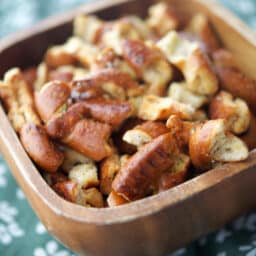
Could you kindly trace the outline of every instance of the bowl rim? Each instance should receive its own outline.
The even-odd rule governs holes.
[[[112,208],[87,208],[67,201],[55,193],[45,181],[40,173],[26,153],[20,142],[7,117],[2,106],[0,108],[0,119],[2,123],[0,127],[0,147],[3,154],[7,160],[8,164],[12,161],[22,177],[25,181],[25,186],[30,186],[33,192],[57,215],[70,219],[74,221],[100,225],[107,225],[127,222],[136,219],[155,214],[172,205],[179,204],[204,191],[210,189],[220,183],[228,180],[229,178],[249,169],[256,165],[256,150],[252,151],[248,160],[243,162],[226,164],[220,167],[211,170],[185,182],[167,191],[123,205]],[[93,3],[88,3],[81,6],[70,11],[53,16],[42,21],[32,27],[13,34],[5,38],[0,41],[0,53],[14,45],[32,36],[45,32],[49,29],[59,26],[71,21],[78,13],[91,13],[113,7],[125,3],[139,1],[137,0],[106,0]],[[215,5],[211,11],[218,16],[232,16],[232,22],[225,21],[235,30],[256,46],[256,33],[252,32],[247,26],[226,9],[218,5],[215,1],[211,0],[207,2],[203,0],[194,0],[206,6]],[[18,175],[12,170],[14,176]]]

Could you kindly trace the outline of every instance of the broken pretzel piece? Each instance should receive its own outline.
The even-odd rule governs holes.
[[[120,170],[121,166],[120,158],[118,154],[116,153],[113,154],[102,161],[100,165],[100,189],[101,193],[105,195],[109,195],[111,193],[112,187],[112,183],[116,175]]]
[[[122,45],[122,53],[124,57],[127,61],[136,71],[138,77],[143,79],[149,86],[149,93],[159,95],[163,95],[166,88],[167,83],[172,79],[172,69],[167,61],[164,56],[158,48],[152,45],[146,45],[143,41],[137,40],[125,40]]]
[[[181,120],[178,116],[174,115],[171,115],[168,119],[166,123],[166,126],[172,134],[174,138],[175,138],[180,149],[183,149],[184,147],[188,147],[189,142],[191,134],[191,133],[193,130],[193,129],[197,123],[195,122],[185,121]]]
[[[244,100],[237,98],[234,99],[232,95],[230,93],[223,91],[220,92],[220,93],[213,98],[210,104],[209,109],[209,115],[210,119],[225,119],[226,121],[227,126],[230,131],[235,134],[240,134],[245,132],[248,130],[250,123],[250,111],[248,107],[246,102]]]
[[[178,83],[179,82],[174,82],[170,84],[168,91],[168,96],[177,101],[185,104],[189,104],[190,105],[196,109],[198,109],[200,108],[208,102],[208,97],[195,93],[194,92],[189,90],[187,85],[186,82],[182,82]]]
[[[139,148],[150,142],[157,137],[161,135],[169,132],[169,131],[163,123],[159,122],[148,121],[146,122],[145,122],[140,125],[135,126],[133,129],[129,130],[124,134],[123,139],[126,142]]]
[[[46,122],[52,118],[55,114],[57,114],[64,109],[67,108],[67,102],[70,96],[70,88],[68,84],[64,82],[58,81],[52,81],[46,84],[45,84],[41,90],[35,93],[35,102],[36,108],[40,116],[44,122]]]
[[[108,124],[104,124],[90,119],[83,119],[76,123],[69,135],[62,139],[62,143],[66,144],[75,150],[96,161],[100,161],[106,157],[110,156],[112,152],[110,145],[108,144],[108,140],[111,134],[111,128]]]
[[[118,128],[124,121],[130,117],[132,112],[132,108],[130,104],[127,102],[123,102],[115,100],[101,98],[99,99],[91,99],[83,101],[83,105],[89,110],[91,116],[96,120],[105,123],[107,123],[115,128]]]
[[[137,153],[133,155],[121,169],[118,173],[113,182],[112,187],[115,192],[120,196],[129,201],[131,201],[142,198],[148,194],[153,183],[161,176],[161,174],[173,165],[173,160],[170,158],[177,149],[177,144],[176,146],[175,140],[170,133],[159,136],[151,142],[142,147]]]
[[[157,189],[159,192],[167,190],[180,184],[184,182],[188,173],[188,172],[190,165],[190,157],[184,154],[178,154],[173,157],[174,161],[174,163],[172,167],[167,171],[162,174],[158,182],[158,189]]]
[[[41,122],[35,110],[34,103],[33,95],[30,87],[24,78],[22,72],[17,68],[10,69],[5,75],[3,80],[0,84],[0,96],[3,102],[6,109],[7,109],[8,117],[14,128],[18,133],[26,122],[30,122],[39,125]]]
[[[195,113],[195,109],[191,106],[186,104],[181,103],[169,97],[161,97],[153,95],[147,95],[145,96],[144,96],[141,104],[140,107],[138,115],[141,119],[146,120],[153,120],[151,121],[160,120],[167,120],[170,115],[176,115],[180,117],[181,119],[186,120],[192,120]]]
[[[84,79],[73,81],[72,86],[72,98],[75,100],[81,100],[100,97],[104,95],[122,101],[126,100],[127,98],[139,96],[144,93],[144,88],[141,86],[127,74],[113,69],[105,69],[94,73]]]
[[[164,36],[166,33],[172,30],[176,30],[180,27],[181,23],[181,19],[180,16],[175,9],[166,3],[162,2],[151,6],[149,9],[149,16],[147,20],[147,25],[160,37]]]
[[[44,170],[48,172],[56,172],[62,163],[64,158],[63,154],[49,138],[44,128],[40,126],[33,123],[25,123],[20,131],[20,138],[24,148],[28,154],[34,161],[34,162]]]
[[[202,171],[210,169],[215,162],[233,162],[245,160],[248,156],[248,149],[244,142],[240,139],[227,131],[224,119],[218,119],[216,120],[210,120],[196,126],[191,134],[189,144],[189,150],[191,159],[193,164],[197,169]]]
[[[216,93],[218,89],[218,80],[213,70],[212,66],[208,57],[204,54],[200,48],[198,43],[189,41],[183,38],[173,31],[169,33],[157,43],[158,47],[162,50],[172,64],[173,64],[181,70],[185,78],[187,84],[187,88],[192,91],[199,94],[208,96],[212,95]]]
[[[87,207],[97,207],[99,208],[104,206],[104,203],[102,195],[97,188],[94,188],[84,189],[79,186],[79,184],[74,181],[65,181],[63,182],[59,182],[54,185],[53,184],[53,189],[61,196],[67,200]]]

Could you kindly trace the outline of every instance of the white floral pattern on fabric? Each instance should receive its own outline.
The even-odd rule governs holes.
[[[20,228],[19,224],[16,222],[15,218],[18,214],[18,212],[16,208],[12,206],[7,202],[6,201],[2,201],[1,203],[0,201],[0,241],[3,245],[7,245],[11,243],[13,239],[14,238],[18,237],[22,237],[24,235],[24,231]]]
[[[76,256],[52,238],[47,232],[42,223],[38,220],[29,206],[23,192],[18,188],[1,156],[0,157],[0,255],[7,256],[28,256],[32,255],[37,256]],[[242,216],[222,229],[193,243],[185,248],[178,250],[168,256],[256,256],[256,212]],[[0,31],[0,37],[12,32],[22,27],[31,25],[47,15],[53,14],[58,11],[62,11],[76,5],[90,1],[88,0],[43,0],[39,1],[29,0],[0,0],[0,18],[1,22]],[[219,0],[242,18],[252,27],[256,29],[256,0]],[[26,240],[29,240],[29,246],[23,246]],[[27,228],[22,230],[21,226]]]
[[[25,199],[25,195],[23,191],[19,188],[17,188],[16,191],[16,197],[20,200],[24,200]]]
[[[38,222],[36,226],[35,231],[38,235],[41,235],[47,233],[47,231],[44,225],[40,222]]]
[[[45,247],[45,248],[40,247],[36,248],[35,249],[33,255],[36,256],[76,256],[71,254],[66,250],[62,249],[60,250],[57,242],[53,240],[50,241],[48,241]]]

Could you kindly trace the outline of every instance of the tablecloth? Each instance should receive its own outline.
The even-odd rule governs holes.
[[[31,255],[36,256],[75,256],[75,254],[63,246],[48,233],[29,205],[22,191],[13,178],[7,166],[0,155],[0,256],[27,256]],[[256,256],[256,211],[241,217],[228,225],[222,229],[198,240],[168,256],[197,256],[201,255],[214,256]],[[21,29],[29,26],[46,17],[71,8],[88,1],[84,0],[0,0],[0,38]],[[256,0],[220,0],[220,2],[233,11],[252,27],[256,30]]]

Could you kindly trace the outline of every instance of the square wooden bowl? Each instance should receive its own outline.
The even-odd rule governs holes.
[[[0,107],[0,148],[13,174],[24,191],[31,205],[50,233],[74,251],[82,255],[141,255],[163,255],[205,234],[218,228],[239,215],[253,208],[256,204],[255,196],[256,174],[256,151],[252,151],[248,160],[242,163],[228,164],[203,174],[181,185],[163,193],[122,206],[112,209],[108,208],[104,209],[85,208],[68,202],[58,196],[45,182],[38,171],[25,152],[2,107]],[[45,51],[49,45],[61,43],[72,33],[72,19],[79,13],[94,13],[105,19],[111,19],[116,18],[123,14],[131,13],[145,16],[147,8],[156,1],[150,0],[117,0],[113,1],[105,0],[100,2],[83,6],[76,10],[49,19],[27,31],[19,33],[0,42],[0,76],[2,77],[5,71],[13,66],[26,67],[39,63]],[[194,13],[201,12],[206,13],[223,42],[224,46],[232,51],[240,64],[243,71],[251,77],[256,78],[256,66],[253,62],[256,58],[256,35],[234,16],[213,1],[191,0],[167,0],[168,3],[173,4],[188,18]]]

